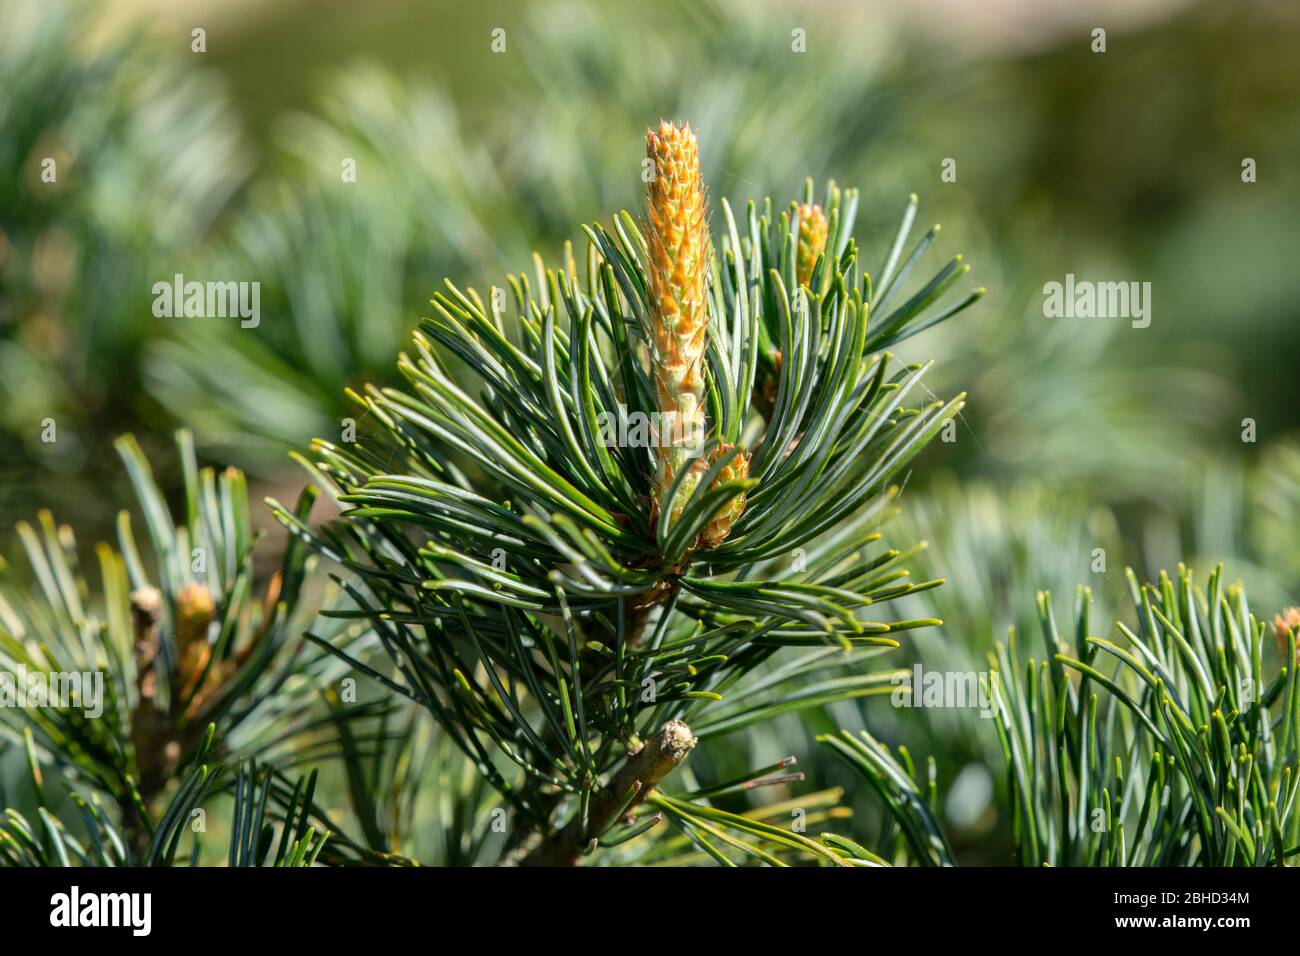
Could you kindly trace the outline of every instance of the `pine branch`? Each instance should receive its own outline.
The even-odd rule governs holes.
[[[1294,801],[1300,784],[1300,694],[1297,690],[1296,632],[1275,624],[1277,657],[1264,653],[1268,623],[1254,617],[1240,585],[1225,585],[1220,565],[1202,588],[1182,566],[1175,581],[1162,572],[1158,584],[1141,586],[1131,570],[1127,574],[1137,625],[1118,624],[1120,642],[1089,635],[1090,592],[1080,589],[1072,638],[1059,634],[1048,593],[1037,596],[1046,659],[1023,659],[1014,635],[992,655],[991,691],[1016,822],[1018,862],[1024,865],[1188,866],[1281,865],[1296,855],[1300,829]]]
[[[716,738],[780,714],[879,692],[879,681],[857,672],[799,689],[768,662],[784,648],[835,647],[849,669],[898,644],[898,634],[937,622],[882,613],[889,602],[941,583],[911,580],[903,562],[912,550],[881,547],[879,528],[894,512],[891,482],[963,404],[920,399],[925,365],[898,366],[882,348],[937,315],[930,310],[962,270],[950,265],[901,308],[883,316],[850,235],[857,195],[832,186],[814,209],[811,183],[786,213],[750,204],[744,238],[725,199],[721,242],[709,237],[694,133],[665,123],[647,137],[653,171],[644,232],[628,213],[586,229],[585,271],[569,247],[561,269],[537,268],[487,296],[447,283],[398,366],[406,386],[354,392],[367,431],[355,441],[318,441],[308,471],[344,510],[341,520],[318,529],[275,501],[270,507],[295,537],[339,565],[341,585],[356,607],[343,616],[367,622],[386,655],[373,662],[336,649],[343,661],[424,708],[500,796],[510,815],[516,857],[572,862],[618,817],[645,807],[647,792],[626,793],[641,773],[648,792],[662,775],[649,761],[664,727],[682,721]],[[711,832],[749,824],[708,819],[711,809],[656,794],[655,807],[696,846],[768,860],[746,837]],[[839,865],[847,858],[829,847],[758,828],[752,836],[777,843],[775,860],[793,851]],[[896,254],[884,269],[896,294],[929,245],[925,240],[898,270]],[[697,424],[684,439],[655,440],[665,417]],[[620,765],[620,755],[647,739],[652,747]],[[647,816],[611,840],[630,843]],[[755,392],[771,393],[770,412],[754,404]]]
[[[30,735],[33,761],[57,767],[116,807],[128,847],[139,857],[150,843],[151,823],[196,753],[209,745],[220,761],[272,757],[322,737],[313,708],[317,685],[340,677],[343,669],[332,654],[303,654],[300,628],[316,611],[318,597],[304,598],[316,560],[299,542],[292,543],[258,601],[253,597],[255,536],[251,529],[243,474],[231,468],[220,474],[198,467],[189,433],[176,435],[185,490],[182,516],[175,520],[140,448],[128,436],[117,442],[144,520],[148,546],[137,543],[130,512],[120,513],[118,549],[99,546],[100,586],[93,588],[81,572],[73,533],[44,511],[35,527],[18,525],[31,574],[25,579],[16,569],[0,568],[0,677],[24,687],[26,675],[77,676],[80,696],[48,695],[28,708],[0,707],[0,733],[17,740]],[[340,649],[363,647],[368,635],[355,625],[333,628]],[[345,707],[338,719],[372,715],[386,704]],[[297,513],[306,515],[315,497],[308,491],[298,503]],[[332,756],[328,740],[315,759]]]
[[[664,724],[657,734],[629,756],[611,780],[591,798],[585,817],[581,815],[543,841],[520,862],[525,866],[566,866],[577,862],[583,853],[594,850],[597,841],[617,820],[633,811],[667,775],[685,760],[697,742],[684,722],[676,719]]]

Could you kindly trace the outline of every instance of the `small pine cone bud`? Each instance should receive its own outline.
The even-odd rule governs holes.
[[[733,526],[745,509],[746,497],[743,493],[733,498],[706,526],[702,534],[701,544],[705,547],[714,547],[722,543],[729,535]],[[749,473],[750,456],[748,451],[743,451],[725,466],[714,481],[714,487],[747,478]],[[720,457],[730,452],[733,446],[723,445],[717,451],[716,456]]]
[[[698,742],[687,724],[679,719],[673,719],[662,726],[658,740],[652,743],[658,743],[658,760],[674,768],[685,759]]]
[[[212,648],[207,639],[208,625],[216,609],[215,603],[208,588],[202,584],[192,583],[185,586],[177,595],[176,606],[177,645],[180,650],[180,659],[178,669],[183,697],[189,696],[207,672]]]
[[[798,219],[798,235],[796,259],[796,278],[801,286],[808,287],[811,281],[814,267],[817,261],[825,252],[828,234],[828,224],[827,219],[820,205],[799,204],[797,211]]]
[[[1274,632],[1279,648],[1285,659],[1290,657],[1287,645],[1293,629],[1300,630],[1300,607],[1291,607],[1285,609],[1273,619]]]
[[[177,631],[178,643],[186,644],[206,634],[206,626],[215,611],[215,603],[208,588],[200,583],[191,583],[182,588],[177,597],[176,607],[177,615]]]
[[[647,155],[653,164],[653,178],[647,185],[647,221],[648,281],[654,350],[654,372],[662,429],[669,437],[660,460],[657,490],[664,493],[687,460],[689,448],[701,441],[704,422],[703,358],[705,349],[709,255],[707,212],[696,136],[689,126],[662,122],[658,129],[647,130]]]

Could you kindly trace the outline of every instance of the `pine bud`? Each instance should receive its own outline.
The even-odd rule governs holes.
[[[198,583],[190,583],[182,588],[177,597],[176,605],[177,617],[177,642],[183,645],[206,635],[206,626],[215,611],[215,603],[207,587]]]
[[[797,211],[798,219],[798,234],[796,260],[796,278],[801,286],[808,287],[811,281],[813,270],[817,261],[825,252],[828,234],[828,221],[820,205],[799,204]]]
[[[192,582],[181,589],[176,600],[177,645],[180,651],[179,673],[183,697],[189,696],[206,674],[213,680],[216,676],[208,672],[208,664],[211,657],[211,646],[207,639],[208,625],[216,609],[215,603],[207,586]]]
[[[696,136],[689,126],[662,122],[657,130],[647,130],[647,155],[653,164],[653,178],[647,185],[647,214],[648,280],[654,351],[653,366],[663,437],[657,484],[658,493],[665,493],[676,475],[687,463],[690,448],[702,441],[704,421],[703,358],[706,344],[709,243],[707,212]],[[684,502],[692,490],[686,478],[678,500]]]
[[[1287,645],[1291,638],[1292,630],[1300,630],[1300,607],[1290,607],[1285,609],[1274,618],[1274,634],[1278,643],[1279,649],[1285,659],[1289,659],[1289,649]]]
[[[702,534],[702,543],[704,547],[714,547],[720,544],[728,537],[733,526],[744,511],[746,498],[743,493],[733,498],[706,526]],[[748,451],[743,451],[725,466],[714,481],[714,487],[748,478],[750,456]],[[716,456],[720,457],[730,452],[734,446],[724,445],[718,448]]]

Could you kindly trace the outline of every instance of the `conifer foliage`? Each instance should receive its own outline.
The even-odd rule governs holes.
[[[336,658],[312,650],[302,639],[321,608],[323,579],[313,571],[317,559],[298,542],[291,545],[259,595],[254,561],[258,536],[251,527],[244,474],[198,467],[190,434],[183,431],[176,438],[186,494],[180,519],[173,518],[139,445],[128,435],[116,443],[138,500],[139,517],[126,509],[118,514],[118,547],[98,546],[98,587],[80,570],[75,536],[46,511],[35,527],[22,523],[17,530],[29,568],[0,568],[0,693],[23,693],[0,708],[0,733],[25,750],[41,822],[36,828],[14,812],[0,832],[0,854],[11,862],[80,859],[116,864],[172,861],[194,810],[215,790],[226,763],[238,763],[271,789],[274,776],[255,762],[291,768],[296,761],[326,759],[339,750],[330,720],[311,707],[323,688],[337,683],[347,670]],[[84,821],[97,849],[87,853],[54,814],[62,807]],[[363,628],[329,624],[338,646],[356,652],[371,639]],[[340,705],[344,720],[376,715],[383,704]],[[314,494],[309,488],[298,503],[299,514],[308,514]]]
[[[754,767],[741,736],[782,715],[806,713],[825,728],[830,704],[897,692],[899,673],[875,665],[933,617],[910,616],[940,579],[912,580],[909,564],[925,542],[885,543],[911,461],[962,409],[964,396],[937,400],[922,381],[930,364],[898,363],[889,349],[971,306],[984,291],[953,292],[968,268],[958,256],[918,281],[938,226],[913,241],[914,195],[878,271],[868,273],[852,236],[859,195],[831,184],[787,203],[712,204],[701,173],[699,137],[689,126],[664,122],[646,132],[644,209],[583,227],[584,242],[480,292],[447,281],[396,363],[402,385],[348,391],[359,413],[297,460],[310,480],[292,507],[267,499],[289,542],[271,573],[260,568],[243,474],[200,468],[189,432],[176,435],[182,499],[172,508],[134,438],[116,443],[138,503],[118,517],[116,546],[99,546],[97,585],[81,572],[75,536],[47,513],[17,529],[25,567],[0,566],[0,693],[29,692],[28,674],[74,674],[83,679],[0,709],[0,732],[26,759],[17,808],[0,818],[0,865],[187,866],[218,855],[232,866],[409,865],[411,819],[424,787],[435,787],[443,861],[535,866],[590,864],[953,865],[957,860],[944,828],[938,767],[862,729],[817,737],[879,803],[885,824],[876,843],[838,832],[852,814],[837,786],[762,804],[753,792],[802,782],[794,756]],[[1300,690],[1296,675],[1300,611],[1259,617],[1217,568],[1202,588],[1187,568],[1146,587],[1129,571],[1132,617],[1115,641],[1092,635],[1090,592],[1080,589],[1071,635],[1061,636],[1046,592],[1037,599],[1043,654],[1027,653],[1016,634],[994,647],[983,682],[1006,778],[1001,791],[1017,861],[1025,865],[1283,865],[1300,847]],[[349,810],[321,809],[317,765],[342,779]],[[231,811],[221,847],[205,846],[205,810],[219,801]],[[330,521],[312,514],[323,497],[338,510]]]
[[[711,237],[694,130],[665,123],[647,133],[647,212],[584,228],[587,248],[551,269],[542,262],[485,295],[447,283],[398,364],[404,388],[368,388],[354,396],[370,430],[357,443],[318,440],[308,470],[344,507],[342,520],[318,529],[274,502],[279,520],[346,571],[345,586],[397,673],[356,661],[387,687],[423,705],[501,793],[512,815],[510,861],[567,865],[666,820],[710,858],[780,860],[799,855],[839,864],[865,858],[831,837],[818,839],[712,806],[708,788],[675,792],[670,774],[700,748],[769,716],[888,690],[887,676],[863,669],[874,654],[930,620],[899,620],[887,602],[940,583],[909,580],[904,550],[883,546],[879,527],[892,510],[891,481],[961,407],[963,398],[932,402],[920,384],[926,365],[899,365],[883,348],[975,301],[977,292],[940,311],[933,306],[965,269],[955,260],[899,305],[886,309],[933,239],[928,235],[902,260],[915,208],[914,200],[876,285],[861,269],[851,234],[857,195],[829,185],[822,207],[812,205],[812,187],[786,210],[750,204],[742,221],[722,199],[720,238]],[[637,841],[618,858],[636,858],[654,841]],[[741,787],[774,771],[766,767],[727,786]]]

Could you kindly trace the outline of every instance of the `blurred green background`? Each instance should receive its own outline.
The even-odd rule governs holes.
[[[1120,603],[1125,563],[1147,576],[1185,559],[1203,568],[1222,558],[1265,613],[1300,600],[1300,272],[1293,263],[1300,199],[1300,6],[1273,2],[881,2],[449,2],[80,3],[0,0],[0,524],[6,527],[48,505],[89,542],[108,536],[125,492],[110,442],[131,430],[148,452],[167,448],[174,427],[189,425],[208,460],[249,470],[255,501],[301,483],[285,451],[339,430],[344,386],[392,380],[394,358],[443,275],[481,289],[529,266],[533,248],[553,260],[581,224],[638,205],[643,129],[665,116],[699,128],[711,196],[788,201],[809,175],[862,189],[858,236],[870,262],[881,261],[910,192],[921,195],[920,223],[941,222],[940,255],[963,252],[988,294],[976,308],[907,344],[907,358],[937,358],[935,389],[972,393],[956,440],[930,450],[905,485],[902,531],[931,541],[920,565],[951,582],[924,605],[948,623],[906,649],[931,665],[983,669],[983,654],[1014,625],[1032,628],[1034,590],[1051,587],[1066,608],[1076,583],[1093,587],[1102,621]],[[990,722],[945,713],[897,712],[882,701],[779,722],[748,741],[750,763],[795,753],[812,761],[814,733],[857,724],[939,758],[957,850],[971,862],[1002,862],[1007,837],[994,807],[998,761]],[[152,284],[175,274],[261,282],[261,324],[153,317]],[[1152,283],[1152,324],[1043,317],[1042,286],[1065,277]],[[818,784],[851,781],[830,761],[809,767]],[[342,159],[356,159],[357,183],[340,181]],[[42,182],[41,160],[53,157],[58,181]],[[1092,52],[1095,27],[1106,29],[1106,52]],[[206,52],[192,52],[193,29],[205,30]],[[1256,162],[1257,182],[1242,182],[1244,159]],[[806,53],[791,51],[793,30],[804,30]],[[956,181],[941,179],[944,160],[955,159]],[[159,478],[177,484],[159,452]]]

